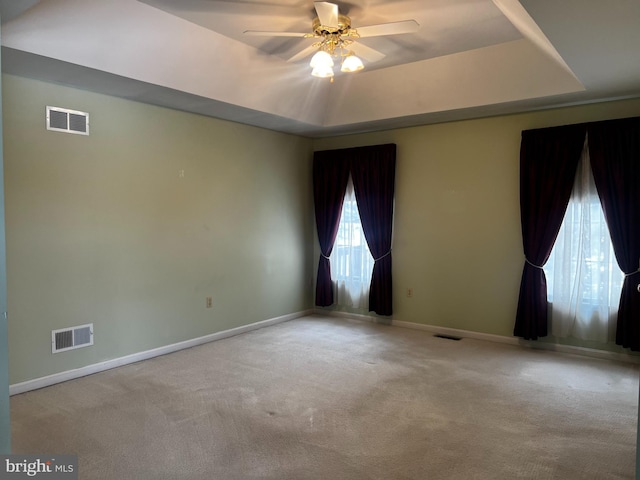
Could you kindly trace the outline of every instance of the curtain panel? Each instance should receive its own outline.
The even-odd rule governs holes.
[[[568,206],[559,232],[549,258],[544,267],[548,288],[550,334],[557,338],[571,337],[602,343],[615,340],[617,313],[624,276],[616,261],[610,234],[592,173],[587,143],[585,142]]]
[[[543,267],[548,259],[557,236],[569,201],[586,134],[586,125],[573,125],[561,127],[522,131],[520,158],[520,189],[521,223],[525,262],[521,282],[514,332],[515,336],[534,340],[547,335],[548,321],[547,285]]]
[[[316,290],[316,306],[328,306],[333,304],[333,294],[329,257],[331,253],[337,232],[346,187],[350,173],[352,178],[361,221],[368,246],[375,260],[369,297],[369,310],[382,315],[392,315],[392,273],[391,248],[395,178],[396,144],[382,145],[314,152],[314,195],[317,227],[321,251]]]
[[[364,147],[356,150],[353,154],[351,172],[358,208],[365,237],[374,260],[374,264],[369,297],[369,310],[381,315],[392,316],[392,263],[391,250],[393,222],[396,150],[395,144],[370,147]]]
[[[521,168],[521,214],[524,252],[526,260],[521,283],[514,335],[529,339],[536,339],[547,334],[546,278],[540,268],[544,265],[557,235],[555,225],[562,221],[567,202],[559,197],[568,197],[579,154],[579,146],[587,133],[591,166],[599,198],[610,233],[617,262],[625,276],[619,306],[615,343],[640,352],[640,221],[640,196],[637,189],[640,184],[640,117],[623,119],[527,131],[523,131],[520,156]]]
[[[345,158],[330,151],[314,152],[313,177],[314,201],[316,224],[321,253],[319,258],[316,288],[315,302],[317,306],[331,306],[334,301],[329,257],[332,251],[338,230],[344,197],[349,176],[349,165]]]
[[[604,213],[610,232],[615,254],[618,264],[625,275],[618,311],[616,334],[616,343],[636,351],[640,350],[640,272],[640,117],[588,124],[589,149],[594,178]]]

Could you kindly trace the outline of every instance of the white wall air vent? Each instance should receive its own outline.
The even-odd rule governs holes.
[[[57,107],[47,106],[46,109],[46,125],[48,130],[70,133],[85,135],[89,135],[89,113]]]
[[[54,330],[52,332],[52,353],[57,353],[68,350],[80,348],[93,345],[93,324],[88,324],[69,328]]]

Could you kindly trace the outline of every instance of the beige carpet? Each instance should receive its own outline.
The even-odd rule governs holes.
[[[80,479],[429,479],[630,479],[634,477],[638,387],[638,366],[466,339],[455,341],[437,338],[426,332],[323,317],[307,317],[11,398],[14,453],[75,453],[79,455]]]

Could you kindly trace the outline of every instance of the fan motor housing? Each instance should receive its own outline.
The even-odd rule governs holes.
[[[342,34],[347,34],[351,27],[351,21],[349,17],[345,15],[339,14],[338,17],[338,22],[337,26],[330,26],[322,25],[318,17],[315,18],[312,24],[312,29],[314,33],[318,36],[323,36],[335,34],[344,35]]]

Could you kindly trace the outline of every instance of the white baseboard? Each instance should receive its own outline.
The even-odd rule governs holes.
[[[393,320],[391,325],[407,328],[417,329],[432,332],[435,334],[441,334],[501,343],[519,346],[527,348],[551,351],[561,353],[579,355],[608,360],[640,364],[640,356],[628,354],[568,345],[547,343],[547,342],[523,340],[517,337],[509,337],[438,326],[427,325]]]
[[[313,314],[327,316],[339,317],[362,321],[377,322],[377,317],[367,315],[319,309],[302,311],[272,318],[181,342],[133,354],[71,370],[10,385],[10,395],[14,395],[37,389],[137,362],[233,336]],[[391,326],[427,331],[433,333],[494,342],[530,348],[580,355],[609,360],[640,364],[640,355],[635,355],[592,349],[581,347],[523,340],[515,337],[509,337],[451,328],[396,320],[391,320]]]
[[[71,370],[10,385],[9,390],[10,396],[38,389],[125,365],[134,363],[222,339],[291,320],[312,314],[314,310],[307,310],[272,318],[231,329],[188,340],[125,356]]]
[[[583,347],[559,344],[555,344],[541,341],[530,341],[519,339],[519,345],[529,348],[569,354],[586,356],[600,359],[637,364],[640,364],[640,356],[635,354],[631,354],[594,349]]]
[[[401,327],[422,330],[431,332],[435,334],[447,335],[464,338],[469,338],[513,345],[519,345],[519,339],[515,337],[511,337],[464,330],[446,327],[436,326],[403,321],[393,320],[391,325]]]
[[[607,360],[625,362],[629,363],[640,364],[640,355],[621,353],[575,346],[536,341],[529,341],[516,337],[511,337],[464,330],[446,327],[395,320],[391,320],[391,325],[400,327],[426,331],[437,334],[488,341],[535,349],[551,351],[561,353],[585,356]],[[315,313],[321,315],[333,316],[365,321],[376,321],[376,317],[359,314],[353,314],[345,312],[322,310],[316,309]]]

